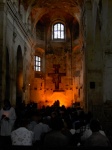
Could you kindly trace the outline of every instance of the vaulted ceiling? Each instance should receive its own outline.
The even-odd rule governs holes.
[[[59,19],[66,22],[67,20],[68,24],[70,22],[74,22],[74,20],[77,20],[80,24],[80,17],[84,0],[22,0],[22,3],[27,12],[27,15],[31,17],[34,28],[39,20],[44,21],[44,23],[47,23],[53,21],[57,19]]]

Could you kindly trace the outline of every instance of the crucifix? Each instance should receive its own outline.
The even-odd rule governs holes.
[[[59,83],[61,83],[61,78],[62,76],[66,76],[66,73],[59,73],[60,64],[59,66],[59,64],[55,64],[54,63],[53,68],[55,68],[55,72],[53,73],[49,73],[47,74],[53,78],[52,80],[54,84],[55,82],[55,90],[59,90]]]

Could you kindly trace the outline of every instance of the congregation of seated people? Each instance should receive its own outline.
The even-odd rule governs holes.
[[[37,149],[43,149],[43,148],[47,149],[62,148],[77,147],[77,148],[82,146],[85,147],[92,147],[96,146],[105,147],[111,147],[111,143],[106,135],[105,131],[102,128],[99,120],[93,117],[92,113],[91,112],[85,113],[82,108],[66,108],[64,105],[60,107],[59,105],[59,101],[57,101],[51,106],[43,107],[40,109],[36,109],[35,105],[31,104],[25,107],[22,107],[22,109],[18,108],[12,108],[11,106],[8,108],[3,107],[0,112],[1,125],[1,129],[3,128],[4,130],[5,131],[1,131],[0,140],[1,141],[7,141],[7,146],[31,146],[36,148]],[[0,142],[0,147],[6,146],[5,142]],[[11,126],[10,132],[8,132],[8,134],[5,133],[9,126]],[[8,114],[8,118],[7,120],[3,118],[4,114]],[[4,127],[2,124],[2,122],[4,122]],[[11,112],[13,109],[13,113]]]

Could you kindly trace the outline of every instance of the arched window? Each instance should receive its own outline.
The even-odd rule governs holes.
[[[63,24],[61,23],[57,23],[53,25],[52,39],[65,39],[65,28]]]

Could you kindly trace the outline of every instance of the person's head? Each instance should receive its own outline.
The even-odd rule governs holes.
[[[4,106],[10,106],[10,101],[8,100],[4,100]]]
[[[63,129],[64,128],[64,124],[61,118],[57,117],[53,119],[51,124],[51,128],[54,130],[59,131]]]
[[[100,122],[96,119],[92,119],[90,122],[90,128],[92,131],[93,132],[98,132],[101,128]]]
[[[42,116],[40,112],[38,111],[32,111],[30,115],[31,115],[31,121],[34,121],[38,123],[42,121]]]
[[[20,127],[26,127],[27,129],[27,127],[30,122],[28,118],[23,117],[20,122]]]
[[[57,112],[53,111],[51,114],[51,118],[53,118],[57,117]]]
[[[9,100],[4,100],[4,109],[10,109],[11,105]]]

